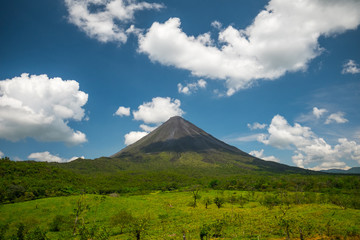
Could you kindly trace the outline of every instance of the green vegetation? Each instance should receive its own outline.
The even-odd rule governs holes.
[[[137,194],[142,194],[157,190],[164,191],[184,190],[190,186],[198,186],[202,188],[209,188],[217,190],[228,190],[261,191],[267,192],[272,191],[311,192],[354,195],[358,193],[360,188],[360,175],[336,175],[312,173],[304,174],[291,173],[283,174],[260,171],[247,171],[226,166],[209,165],[203,166],[197,165],[196,157],[194,166],[188,161],[172,162],[168,159],[173,156],[163,152],[158,160],[150,158],[143,162],[133,162],[128,159],[116,159],[104,158],[93,160],[77,160],[68,164],[57,164],[28,161],[18,162],[11,161],[6,158],[0,159],[0,203],[18,202],[48,197],[74,195],[83,193],[94,194],[126,193]],[[186,154],[185,159],[191,158]]]
[[[189,201],[193,201],[193,191],[175,192],[155,192],[144,195],[114,195],[110,196],[96,195],[85,195],[49,198],[4,205],[0,206],[0,239],[218,239],[285,239],[360,239],[360,210],[349,207],[345,208],[332,203],[334,195],[328,194],[296,192],[272,192],[242,191],[200,190],[203,199],[211,199],[211,201],[198,201],[196,207],[189,206]],[[216,199],[222,199],[221,209],[215,205]]]
[[[306,172],[302,174],[291,172],[281,174],[263,170],[246,170],[231,165],[211,164],[203,161],[201,155],[181,154],[173,161],[175,154],[162,153],[157,155],[134,159],[117,159],[103,158],[95,160],[77,160],[68,164],[54,164],[28,161],[14,162],[7,158],[0,159],[0,228],[0,239],[25,240],[64,239],[218,239],[360,239],[360,175],[335,175]]]

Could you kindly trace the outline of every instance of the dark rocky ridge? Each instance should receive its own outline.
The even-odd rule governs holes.
[[[136,153],[140,152],[145,153],[174,152],[180,153],[181,152],[211,152],[215,151],[220,152],[224,152],[246,156],[250,156],[248,154],[217,139],[191,123],[180,117],[176,116],[171,118],[152,132],[135,143],[128,146],[119,152],[110,157],[118,157],[124,154]]]

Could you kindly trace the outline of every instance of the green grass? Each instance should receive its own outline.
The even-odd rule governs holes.
[[[331,204],[282,204],[275,206],[264,206],[263,199],[272,194],[259,192],[203,190],[199,192],[201,197],[195,208],[190,206],[193,200],[191,191],[183,192],[156,192],[146,195],[124,196],[115,196],[87,195],[49,198],[10,204],[0,205],[0,225],[8,224],[8,228],[5,234],[6,239],[12,235],[16,235],[17,227],[19,223],[25,224],[25,230],[31,232],[37,227],[42,229],[50,239],[81,239],[80,229],[82,225],[88,230],[96,226],[96,235],[105,229],[111,239],[135,239],[135,229],[140,225],[139,221],[124,227],[122,234],[121,227],[112,225],[111,221],[112,217],[123,210],[129,213],[136,219],[146,219],[146,226],[142,226],[142,232],[141,239],[182,239],[184,233],[187,239],[200,239],[200,233],[206,234],[213,239],[254,239],[285,238],[288,233],[291,238],[300,238],[300,232],[304,239],[317,237],[359,239],[360,235],[360,210],[339,207]],[[89,207],[80,214],[75,237],[73,237],[73,229],[75,217],[74,213],[79,199]],[[213,199],[217,196],[228,200],[220,209],[213,203],[206,209],[204,203],[205,198]],[[64,216],[65,221],[58,232],[49,231],[51,224],[57,215]],[[239,195],[247,199],[243,206],[238,202],[229,203],[231,199],[239,199]],[[101,239],[100,235],[92,239]]]

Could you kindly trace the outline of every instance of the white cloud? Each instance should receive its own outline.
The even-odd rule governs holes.
[[[213,21],[211,24],[211,26],[217,29],[221,29],[222,25],[219,21]]]
[[[180,83],[176,86],[178,86],[178,92],[181,93],[188,95],[197,91],[199,87],[203,89],[206,88],[207,82],[205,80],[201,79],[194,83],[190,83],[184,86]]]
[[[233,140],[237,141],[242,142],[247,142],[256,141],[263,138],[263,134],[251,134],[253,135],[242,136],[235,139]]]
[[[130,110],[129,106],[128,108],[121,106],[120,106],[114,114],[115,115],[122,117],[123,116],[130,116]]]
[[[141,124],[140,127],[143,131],[132,131],[125,135],[125,144],[129,145],[135,142],[145,136],[150,132],[154,130],[162,123],[166,121],[170,118],[174,116],[182,116],[185,112],[180,108],[181,102],[177,99],[172,99],[169,97],[164,98],[160,97],[154,97],[151,102],[146,102],[139,106],[137,111],[132,112],[135,120],[143,121],[145,123],[150,124],[154,124],[157,126],[150,126],[145,124]]]
[[[125,135],[125,144],[128,145],[132,144],[139,140],[148,134],[148,132],[132,131],[130,132],[129,133]]]
[[[137,111],[133,111],[133,115],[135,120],[139,120],[143,121],[147,123],[159,124],[166,121],[171,117],[176,116],[182,116],[184,113],[180,107],[181,103],[179,99],[172,99],[169,97],[164,98],[160,97],[154,97],[151,102],[146,102],[139,106]]]
[[[69,21],[78,27],[88,35],[89,37],[94,38],[101,42],[110,42],[125,43],[127,40],[127,34],[134,33],[135,27],[130,27],[128,32],[124,29],[124,25],[134,20],[134,13],[141,10],[153,9],[158,10],[164,7],[163,5],[154,3],[138,2],[135,0],[65,0],[66,5],[69,13]]]
[[[43,152],[41,152],[31,153],[28,157],[29,159],[37,161],[46,162],[69,162],[77,159],[80,158],[84,159],[84,157],[74,157],[70,159],[65,159],[51,154],[47,151]]]
[[[253,156],[267,161],[280,162],[280,160],[274,156],[264,156],[264,150],[262,149],[259,151],[254,150],[249,153],[249,154]]]
[[[303,127],[297,123],[293,126],[289,125],[286,119],[279,115],[273,116],[273,118],[268,130],[269,135],[265,135],[259,140],[265,144],[284,149],[285,148],[290,148],[291,145],[297,145],[301,144],[306,145],[310,143],[309,139],[314,135],[309,127]]]
[[[75,156],[66,161],[68,162],[76,160],[80,158],[81,159],[85,159],[85,157],[83,156],[79,157]]]
[[[147,33],[139,36],[139,52],[147,54],[152,61],[156,61],[169,66],[174,66],[181,69],[189,70],[193,75],[213,79],[220,79],[226,81],[227,95],[232,95],[238,90],[251,87],[257,79],[265,79],[272,80],[278,78],[288,72],[292,72],[306,70],[308,63],[323,51],[318,42],[319,37],[338,34],[350,29],[356,29],[360,22],[360,1],[354,0],[335,1],[315,0],[271,0],[263,11],[258,14],[251,25],[244,30],[229,26],[220,32],[218,38],[218,44],[214,44],[208,33],[196,37],[187,35],[180,27],[181,23],[179,18],[171,18],[164,23],[154,22]],[[221,45],[220,49],[215,45]]]
[[[43,152],[41,152],[31,153],[28,157],[28,158],[36,161],[51,162],[63,162],[63,159],[57,156],[51,154],[47,151]]]
[[[4,156],[4,154],[1,150],[0,152],[0,158],[3,158]]]
[[[265,134],[257,140],[265,144],[280,148],[294,149],[294,155],[292,158],[293,162],[299,167],[306,167],[312,164],[318,164],[315,168],[322,169],[336,167],[347,168],[346,164],[342,161],[347,160],[354,160],[360,162],[360,145],[353,141],[343,138],[338,139],[338,144],[332,146],[326,142],[323,138],[319,137],[309,128],[296,123],[292,127],[283,116],[275,115],[268,129],[268,134]]]
[[[268,125],[266,124],[261,124],[257,122],[255,122],[252,124],[248,123],[247,126],[249,129],[254,130],[259,129],[263,129]]]
[[[143,124],[142,125],[141,123],[140,128],[146,132],[150,132],[156,129],[157,127],[158,126],[154,126],[154,127]]]
[[[85,134],[79,131],[71,129],[68,125],[69,120],[82,121],[85,115],[83,107],[86,103],[89,95],[79,90],[79,83],[73,80],[63,80],[60,78],[50,78],[46,75],[31,75],[24,73],[19,77],[0,81],[0,137],[12,141],[17,141],[24,138],[29,137],[33,138],[39,141],[62,141],[68,144],[73,145],[83,143],[87,141]]]
[[[342,74],[355,74],[360,73],[360,69],[359,64],[358,64],[353,60],[349,60],[348,62],[343,65]]]
[[[332,169],[340,169],[347,170],[351,168],[347,166],[346,163],[342,162],[324,162],[319,165],[315,167],[309,169],[317,171]]]
[[[326,109],[322,108],[320,109],[316,107],[314,107],[313,110],[313,114],[318,120],[324,113],[328,112]]]
[[[338,113],[334,113],[329,116],[328,117],[325,122],[325,124],[329,124],[334,122],[337,123],[344,123],[348,122],[348,120],[344,118],[344,113],[340,112],[336,112]]]

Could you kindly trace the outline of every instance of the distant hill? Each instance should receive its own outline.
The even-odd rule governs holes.
[[[354,167],[352,168],[351,168],[347,170],[337,169],[333,169],[323,170],[322,172],[330,173],[343,174],[360,174],[360,167]]]

